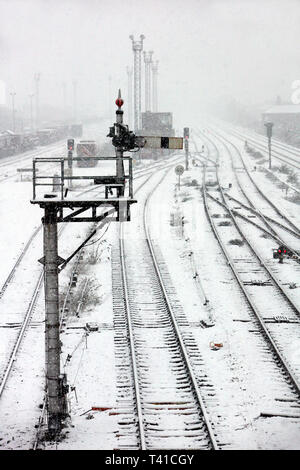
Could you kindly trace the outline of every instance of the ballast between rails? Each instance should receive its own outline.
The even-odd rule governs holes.
[[[201,411],[201,416],[204,423],[213,449],[217,450],[219,448],[212,429],[205,406],[204,402],[201,396],[196,380],[181,333],[178,326],[171,304],[168,297],[156,258],[149,231],[147,220],[147,212],[150,199],[156,189],[167,175],[167,170],[166,172],[148,195],[145,202],[143,218],[143,226],[146,237],[146,241],[150,255],[155,271],[171,321],[172,326],[180,348],[182,357],[195,394],[195,398],[197,398],[198,406]],[[139,426],[140,434],[141,448],[146,450],[146,445],[145,432],[143,422],[143,415],[141,401],[141,394],[138,377],[138,370],[137,363],[135,356],[134,336],[132,324],[130,318],[130,305],[128,297],[127,279],[124,246],[124,238],[122,233],[120,241],[122,247],[121,256],[121,261],[123,277],[123,283],[125,287],[126,301],[126,309],[130,334],[130,348],[133,366],[135,381],[135,388],[137,404]]]
[[[293,158],[283,154],[279,152],[276,148],[279,145],[273,140],[272,150],[272,154],[273,158],[278,160],[296,169],[296,170],[300,170],[300,166],[298,165],[299,161]],[[244,134],[234,129],[231,128],[227,131],[235,137],[241,140],[246,140],[252,143],[258,148],[264,152],[267,152],[267,143],[265,144],[260,142],[254,137],[249,136],[248,134]],[[285,150],[288,152],[291,150],[287,149]]]
[[[235,264],[229,255],[225,246],[221,239],[214,222],[210,214],[207,201],[207,196],[205,180],[206,172],[206,168],[204,165],[203,176],[203,195],[205,211],[215,236],[230,267],[250,307],[258,321],[263,331],[264,335],[276,356],[282,366],[286,372],[298,396],[300,396],[300,387],[298,379],[295,376],[289,365],[279,350],[266,326],[264,321],[261,315],[244,286],[241,278],[235,267]],[[271,276],[271,274],[265,265],[241,230],[237,223],[232,213],[231,215],[232,219],[237,229],[251,250],[262,264],[262,266]],[[284,296],[285,298],[286,296],[280,285],[278,287]],[[298,314],[299,314],[297,307],[293,306]],[[227,209],[230,214],[231,212],[229,206]],[[289,303],[290,299],[288,299]]]
[[[239,156],[242,162],[244,168],[249,178],[256,189],[260,194],[277,213],[281,218],[283,218],[300,236],[300,229],[287,217],[283,214],[282,213],[278,208],[263,192],[255,182],[252,177],[245,163],[245,161],[236,145],[229,141],[229,140],[222,136],[222,139],[233,147]]]
[[[139,174],[134,178],[135,180],[146,176],[146,179],[136,190],[137,193],[141,187],[148,182],[153,175],[153,168],[160,167],[161,163],[160,162],[143,169],[139,170]],[[44,396],[43,405],[40,417],[37,426],[36,438],[33,444],[32,450],[37,450],[40,440],[39,434],[45,418],[46,408],[46,396]],[[166,167],[173,167],[175,162],[183,156],[171,156],[166,159],[168,163],[163,165]],[[64,301],[63,308],[61,314],[60,325],[61,329],[63,324],[64,318],[64,308],[67,302],[67,298],[70,294],[70,290],[69,288]],[[94,186],[91,188],[89,188],[81,192],[78,196],[81,196],[89,192],[94,191],[98,189],[98,188]],[[77,264],[75,261],[75,265],[72,271],[73,272],[77,265],[79,261],[80,253],[81,255],[82,250],[78,253]],[[101,188],[100,195],[103,191]],[[38,230],[42,227],[40,226]],[[150,173],[148,177],[147,176]]]
[[[300,314],[298,309],[294,302],[271,270],[267,266],[263,260],[244,233],[241,229],[236,220],[234,213],[228,205],[226,201],[224,192],[219,180],[218,168],[216,164],[216,174],[217,180],[222,198],[224,206],[229,213],[238,231],[242,237],[246,242],[252,252],[258,260],[260,264],[267,272],[272,279],[275,284],[280,291],[287,300],[294,311],[300,318]],[[214,143],[208,137],[208,139],[214,146],[218,154],[218,150]],[[264,196],[262,192],[259,193]],[[269,202],[268,198],[265,199]]]
[[[284,215],[280,213],[277,208],[266,196],[260,189],[255,182],[251,176],[247,167],[239,151],[230,141],[215,134],[215,138],[219,140],[224,146],[231,158],[232,164],[232,168],[234,172],[240,189],[243,195],[250,205],[249,211],[250,209],[259,216],[270,231],[274,239],[276,239],[278,243],[283,245],[287,247],[293,254],[296,261],[300,262],[299,256],[297,252],[281,237],[278,234],[272,227],[269,222],[279,225],[282,229],[287,231],[297,238],[300,236],[299,229]],[[257,208],[256,208],[250,199],[245,192],[243,188],[239,179],[238,174],[235,169],[233,160],[228,148],[224,143],[224,142],[232,145],[234,149],[237,153],[241,159],[245,170],[247,175],[257,191],[262,198],[275,210],[275,206],[276,207],[276,211],[288,224],[296,230],[294,230],[289,228],[274,219],[266,216]],[[231,196],[227,195],[230,200]],[[294,232],[298,229],[298,233]],[[237,201],[234,197],[232,199]],[[245,206],[242,202],[241,204]]]
[[[158,264],[156,258],[155,253],[150,234],[149,227],[147,223],[147,215],[148,207],[150,199],[156,188],[160,185],[164,178],[162,178],[159,182],[157,186],[152,191],[147,198],[145,206],[144,215],[144,230],[146,234],[146,239],[156,271],[158,277],[160,281],[161,287],[164,294],[164,297],[169,309],[173,325],[177,335],[184,359],[198,400],[204,419],[214,450],[218,450],[218,445],[216,440],[214,434],[204,402],[199,390],[194,372],[193,371],[185,345],[174,314],[164,285]]]

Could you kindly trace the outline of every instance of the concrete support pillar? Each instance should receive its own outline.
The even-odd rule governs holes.
[[[60,371],[60,348],[59,321],[59,300],[58,277],[58,256],[57,233],[57,207],[46,207],[43,220],[44,238],[44,279],[45,301],[45,312],[46,316],[45,321],[46,371],[47,404],[48,424],[49,432],[53,434],[59,432],[61,425],[61,421],[63,410],[63,400],[61,396]]]

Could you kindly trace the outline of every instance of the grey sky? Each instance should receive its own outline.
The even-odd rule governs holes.
[[[197,116],[197,111],[206,101],[221,99],[223,95],[232,95],[242,102],[250,104],[274,99],[278,93],[285,99],[289,99],[292,81],[300,78],[300,31],[300,1],[291,0],[137,0],[0,0],[0,79],[6,80],[8,91],[17,91],[16,102],[20,104],[28,100],[28,95],[33,89],[33,73],[41,72],[41,102],[50,104],[62,102],[62,82],[67,81],[69,102],[71,98],[71,79],[77,79],[81,106],[94,107],[96,112],[107,111],[108,76],[111,75],[113,92],[120,86],[126,99],[127,84],[126,66],[132,64],[131,42],[128,34],[145,34],[144,50],[155,50],[154,58],[159,59],[159,107],[161,111],[173,111],[180,122]]]

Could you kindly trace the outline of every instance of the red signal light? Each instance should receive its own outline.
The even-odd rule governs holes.
[[[69,151],[73,151],[74,149],[74,139],[68,139],[67,143],[67,147]]]
[[[123,99],[119,98],[117,98],[115,102],[118,107],[121,107],[124,103]]]
[[[278,253],[281,253],[281,250],[279,248]]]

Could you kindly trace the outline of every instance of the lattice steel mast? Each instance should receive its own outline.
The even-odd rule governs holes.
[[[153,51],[145,52],[144,50],[145,75],[145,111],[151,111],[151,71],[152,59]]]
[[[140,128],[141,118],[141,53],[143,49],[143,41],[145,37],[144,35],[140,35],[140,40],[135,41],[133,35],[128,36],[132,41],[132,47],[134,54],[134,128],[136,132]]]
[[[157,83],[158,65],[158,61],[155,61],[152,65],[152,111],[154,112],[158,112],[158,104],[157,87]]]

